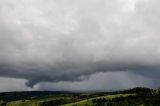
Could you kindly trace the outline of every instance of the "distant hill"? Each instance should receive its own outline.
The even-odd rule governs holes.
[[[41,97],[51,95],[62,95],[60,94],[67,95],[72,95],[77,94],[77,93],[65,91],[24,91],[20,92],[6,92],[0,93],[0,99],[4,101],[12,101],[21,99],[21,100],[25,99],[29,99],[33,97]]]

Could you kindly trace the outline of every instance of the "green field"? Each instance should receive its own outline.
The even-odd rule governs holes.
[[[160,106],[160,90],[158,89],[139,88],[136,88],[132,89],[123,91],[115,92],[102,92],[84,93],[80,93],[56,92],[45,92],[41,91],[35,92],[18,92],[4,93],[0,93],[0,106]]]
[[[63,94],[62,97],[53,96],[41,98],[34,98],[31,100],[22,100],[12,101],[7,103],[6,106],[39,106],[43,103],[53,101],[51,102],[58,100],[66,100],[70,101],[71,98],[72,100],[72,98],[68,96],[69,97],[63,97]],[[81,106],[87,105],[91,106],[93,105],[92,100],[95,99],[105,98],[106,99],[112,99],[118,97],[126,97],[130,95],[134,95],[132,94],[114,94],[116,95],[112,95],[100,96],[88,99],[77,101],[79,102],[64,104],[66,105],[60,105],[63,106],[74,106],[72,105]]]
[[[49,97],[45,97],[40,99],[38,98],[36,98],[32,100],[20,100],[16,101],[8,102],[6,106],[39,106],[43,103],[45,102],[58,100],[61,99],[69,100],[69,97],[58,97],[53,96]]]
[[[84,100],[78,102],[66,104],[61,106],[74,106],[72,105],[81,106],[86,106],[84,105],[90,106],[94,105],[92,102],[93,99],[101,99],[99,98],[112,99],[118,97],[126,97],[132,95],[136,95],[134,94],[117,94],[113,95],[109,95],[97,97]]]

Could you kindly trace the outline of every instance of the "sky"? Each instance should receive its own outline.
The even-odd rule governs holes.
[[[0,92],[12,91],[37,90],[51,90],[55,91],[59,90],[76,91],[97,91],[118,90],[131,88],[139,86],[155,88],[160,87],[159,81],[160,69],[160,29],[160,10],[160,0],[46,0],[0,0]]]

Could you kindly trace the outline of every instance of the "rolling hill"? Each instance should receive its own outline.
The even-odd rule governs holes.
[[[136,88],[122,91],[110,92],[98,92],[86,93],[78,92],[70,92],[50,91],[40,91],[22,92],[8,92],[0,93],[0,106],[160,106],[160,90],[158,89],[154,89],[144,88],[138,87],[140,88]]]

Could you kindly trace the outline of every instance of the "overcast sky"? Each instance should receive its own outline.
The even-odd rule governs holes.
[[[160,25],[160,0],[0,0],[0,92],[6,91],[25,90],[76,90],[80,91],[97,90],[114,90],[125,89],[140,86],[150,87],[155,88],[160,87],[159,79],[160,71]]]

